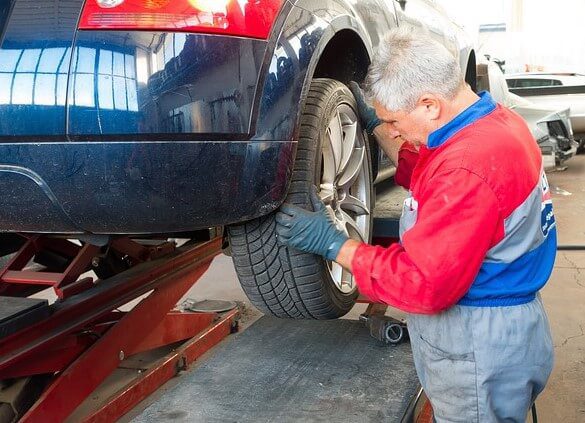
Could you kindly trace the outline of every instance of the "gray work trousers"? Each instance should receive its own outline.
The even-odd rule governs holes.
[[[418,376],[433,408],[437,423],[450,422],[525,422],[529,410],[539,393],[543,390],[552,370],[554,352],[548,321],[540,297],[526,304],[506,307],[474,307],[457,305],[437,315],[409,315],[408,324],[415,364]]]

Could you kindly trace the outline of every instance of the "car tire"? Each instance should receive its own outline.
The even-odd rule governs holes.
[[[371,237],[373,193],[373,185],[371,155],[367,136],[360,124],[355,101],[349,89],[343,83],[330,79],[316,79],[311,84],[300,121],[299,138],[289,191],[285,201],[310,210],[309,194],[312,185],[317,185],[320,195],[339,228],[345,231],[350,237],[369,242]],[[275,213],[245,223],[228,227],[228,233],[235,269],[242,287],[251,302],[264,313],[286,318],[327,319],[337,318],[347,313],[353,306],[358,295],[353,276],[335,263],[329,262],[319,256],[278,245],[276,236]]]

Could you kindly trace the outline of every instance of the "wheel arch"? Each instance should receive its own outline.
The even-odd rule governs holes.
[[[365,79],[368,68],[371,62],[370,53],[360,36],[354,31],[350,29],[342,29],[334,34],[327,42],[316,62],[314,71],[310,79],[306,83],[315,78],[330,78],[335,79],[346,84],[352,80],[361,82]],[[339,54],[340,48],[343,48],[344,54]]]
[[[309,88],[312,80],[316,78],[328,78],[335,79],[346,84],[352,80],[362,82],[366,76],[373,52],[371,41],[362,25],[354,17],[347,15],[341,15],[326,23],[325,27],[309,63],[308,64],[302,86],[302,93],[294,127],[298,126]],[[344,54],[339,54],[341,48]]]
[[[369,44],[365,43],[361,35],[352,29],[344,28],[333,33],[331,37],[326,40],[320,54],[316,55],[315,60],[314,68],[310,76],[307,76],[305,83],[306,90],[314,78],[330,78],[341,82],[347,85],[352,80],[360,83],[365,80],[371,61],[372,49],[368,48]],[[380,148],[373,138],[370,137],[369,148],[372,166],[373,181],[377,177],[380,152]],[[345,54],[338,54],[342,50]]]
[[[363,81],[366,75],[372,54],[372,44],[368,33],[359,20],[349,12],[325,19],[312,11],[293,5],[282,22],[282,26],[274,31],[277,36],[270,41],[264,59],[256,96],[256,105],[251,117],[252,138],[279,141],[299,140],[300,121],[311,82],[315,78],[331,78],[347,84],[351,80]],[[294,161],[294,151],[292,153],[291,166]]]

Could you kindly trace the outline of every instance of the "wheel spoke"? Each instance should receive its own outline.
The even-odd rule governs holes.
[[[341,283],[342,288],[344,284],[350,291],[354,289],[354,279],[352,273],[344,269],[344,270]]]
[[[329,183],[321,183],[320,188],[319,196],[323,202],[327,205],[331,204],[331,203],[334,198],[333,185]]]
[[[330,123],[328,129],[329,139],[335,165],[335,171],[338,175],[341,164],[342,157],[343,131],[341,119],[338,110],[336,114]]]
[[[335,282],[339,284],[339,288],[341,288],[343,273],[343,269],[340,265],[335,262],[331,262],[331,272]]]
[[[342,188],[346,189],[353,185],[353,184],[358,177],[363,165],[365,157],[365,147],[359,147],[354,149],[352,153],[349,161],[343,173],[339,177],[337,185]]]
[[[342,158],[339,170],[339,174],[342,174],[345,170],[350,160],[352,153],[356,147],[357,121],[352,123],[343,125],[343,144],[342,149],[343,151]]]
[[[329,128],[327,132],[329,140],[324,140],[322,155],[322,166],[321,185],[329,185],[331,188],[335,182],[337,176],[337,172],[335,162],[331,148]]]
[[[352,211],[358,215],[369,215],[370,212],[366,204],[361,200],[357,198],[350,194],[347,194],[345,198],[339,202],[340,207],[343,209]]]
[[[358,236],[361,241],[364,241],[363,234],[359,228],[357,223],[354,218],[344,211],[340,209],[339,212],[340,216],[340,222],[343,228],[345,233],[349,236],[353,238],[354,234]],[[351,229],[351,232],[348,230]]]
[[[346,270],[336,263],[334,263],[334,266],[338,266],[341,267],[340,289],[353,290],[354,285],[353,276],[350,272]]]
[[[329,205],[326,205],[326,210],[328,214],[329,214],[331,218],[336,224],[339,228],[340,229],[341,229],[338,224],[334,209]]]

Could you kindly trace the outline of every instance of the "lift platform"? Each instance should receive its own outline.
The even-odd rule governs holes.
[[[239,310],[192,312],[175,309],[176,304],[204,273],[221,249],[221,233],[212,230],[208,241],[187,243],[179,248],[166,240],[141,242],[125,238],[110,239],[103,245],[29,234],[18,242],[18,247],[0,269],[0,422],[20,421],[27,422],[65,421],[75,416],[74,421],[114,421],[132,411],[134,407],[238,328]],[[432,414],[418,386],[409,346],[400,343],[408,337],[404,322],[385,316],[386,305],[370,304],[360,319],[329,322],[286,321],[263,317],[244,332],[234,336],[194,371],[183,377],[181,383],[137,417],[138,421],[151,421],[174,416],[192,421],[260,421],[313,420],[342,421],[353,420],[427,422]],[[121,365],[144,352],[165,351],[86,414],[71,414]],[[390,190],[375,217],[374,236],[378,243],[387,244],[397,238],[397,210],[401,208],[403,193]],[[34,295],[51,287],[59,299],[52,304]],[[120,311],[120,307],[134,300],[140,300],[129,312]]]
[[[183,421],[188,422],[340,422],[422,422],[421,409],[424,405],[413,363],[410,346],[405,343],[389,347],[373,340],[358,320],[341,319],[333,321],[294,321],[264,316],[245,330],[229,338],[198,366],[182,376],[180,382],[161,393],[155,401],[138,414],[131,416],[133,422]]]

